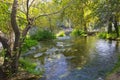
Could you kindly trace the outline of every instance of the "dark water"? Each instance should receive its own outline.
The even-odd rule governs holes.
[[[83,38],[79,38],[69,39],[69,36],[67,39],[61,38],[59,38],[59,40],[43,42],[40,42],[41,47],[38,51],[38,52],[34,54],[34,56],[40,66],[38,67],[42,68],[41,67],[45,70],[44,77],[42,80],[104,80],[105,77],[107,72],[111,71],[113,67],[117,61],[118,57],[117,57],[120,52],[119,42],[113,41],[106,41],[101,39],[97,39],[94,37]],[[41,54],[43,55],[38,55]]]

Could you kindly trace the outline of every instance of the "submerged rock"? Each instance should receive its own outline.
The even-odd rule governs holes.
[[[56,52],[57,50],[58,52],[58,48],[52,47],[54,48],[49,49],[44,53],[48,54],[51,54]]]
[[[39,57],[43,55],[43,53],[38,53],[34,55],[35,58]]]
[[[63,44],[65,43],[61,42],[57,42],[56,45],[56,46],[61,47],[65,46]]]
[[[30,49],[32,50],[36,50],[36,47],[31,47]]]
[[[29,51],[26,53],[21,56],[24,57],[34,54],[35,52],[36,51],[32,50],[30,51]]]
[[[70,39],[70,36],[65,36],[63,37],[59,37],[56,39],[61,40],[66,40]]]

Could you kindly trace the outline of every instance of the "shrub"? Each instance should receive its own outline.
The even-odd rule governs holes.
[[[20,57],[19,63],[20,61],[20,68],[21,68],[26,71],[33,74],[38,75],[42,74],[44,70],[40,71],[41,70],[35,70],[35,69],[37,65],[36,63],[31,61],[30,59],[26,58],[25,59],[21,58]]]
[[[99,33],[98,36],[99,38],[106,39],[113,39],[117,38],[117,36],[115,32],[113,32],[109,34],[106,32],[102,32],[104,33]]]
[[[65,36],[65,32],[64,31],[60,31],[56,36],[58,37],[62,37]]]
[[[117,38],[117,37],[116,33],[109,33],[111,34],[107,34],[107,39],[113,39]]]
[[[103,33],[99,33],[98,36],[99,38],[106,39],[107,37],[107,33],[105,32],[101,32]]]
[[[30,36],[31,38],[31,39],[39,41],[44,40],[51,39],[55,39],[56,38],[54,33],[53,33],[48,30],[38,30],[35,34]]]
[[[29,38],[27,39],[25,39],[24,44],[22,46],[22,52],[25,52],[33,46],[37,45],[39,43],[35,40],[33,40]]]
[[[75,29],[74,29],[71,34],[71,36],[86,36],[85,32],[83,30]]]

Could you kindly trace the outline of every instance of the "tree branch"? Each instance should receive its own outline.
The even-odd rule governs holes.
[[[8,39],[2,36],[1,32],[0,35],[0,42],[1,42],[4,49],[6,53],[5,55],[8,55],[8,57],[11,57],[11,53],[9,52],[11,52],[10,45],[8,43]]]
[[[52,13],[50,13],[46,14],[48,13],[40,15],[36,17],[34,17],[34,21],[35,20],[40,17],[44,16],[48,16],[60,13],[64,11],[65,9],[69,7],[74,0],[71,0],[68,4],[61,9],[57,11]]]
[[[31,6],[34,1],[34,0],[31,2],[30,7],[29,4],[29,0],[27,0],[27,1],[26,5],[27,9],[26,15],[27,21],[28,22],[25,28],[22,33],[23,40],[24,42],[25,36],[26,36],[28,31],[31,27],[32,21],[33,20],[29,18],[29,10]]]
[[[29,8],[30,8],[35,0],[32,0],[29,6]]]

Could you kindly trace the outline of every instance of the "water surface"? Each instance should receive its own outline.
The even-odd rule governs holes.
[[[104,80],[105,77],[107,72],[111,71],[118,59],[118,57],[117,57],[120,52],[119,42],[113,41],[108,41],[100,39],[98,39],[94,37],[90,37],[84,38],[86,37],[80,38],[74,38],[74,39],[66,37],[68,38],[64,39],[66,38],[58,38],[58,40],[51,41],[41,42],[40,43],[41,48],[34,54],[32,56],[36,55],[36,56],[38,55],[38,57],[35,58],[40,65],[38,65],[45,69],[44,77],[46,77],[42,80]],[[43,55],[39,55],[38,54],[42,54]]]

